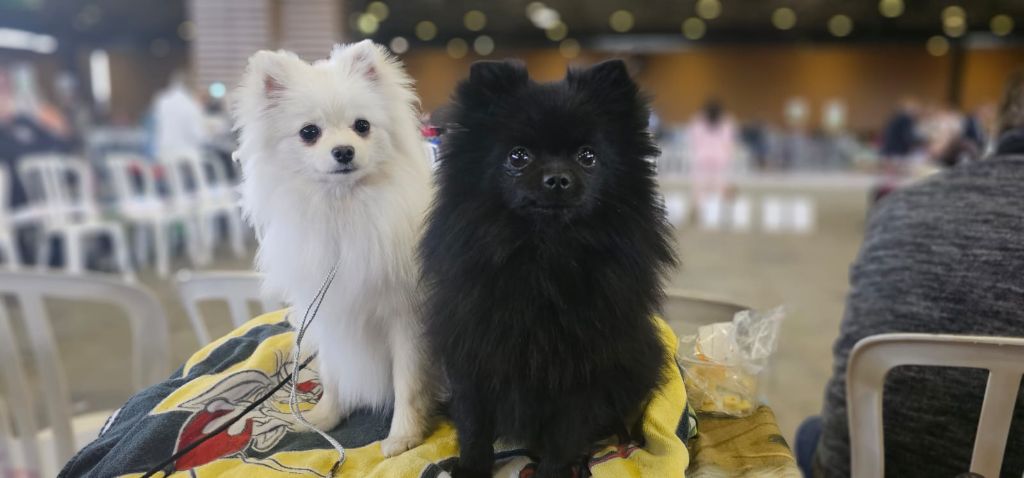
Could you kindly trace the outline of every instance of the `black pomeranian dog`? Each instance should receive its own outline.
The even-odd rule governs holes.
[[[490,477],[494,460],[493,441],[499,436],[525,445],[538,459],[537,477],[567,477],[601,439],[628,432],[628,419],[638,417],[648,397],[663,379],[670,360],[652,318],[659,306],[664,275],[676,262],[650,159],[659,153],[647,130],[650,109],[621,61],[610,61],[582,70],[570,70],[563,81],[542,84],[531,81],[524,66],[511,62],[479,62],[472,65],[469,78],[458,85],[450,114],[451,131],[444,137],[438,173],[439,189],[420,248],[426,291],[427,337],[448,377],[452,394],[450,412],[458,433],[461,456],[453,477]]]

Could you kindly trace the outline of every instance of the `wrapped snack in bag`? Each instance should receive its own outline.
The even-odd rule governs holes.
[[[685,337],[680,340],[680,361],[684,371],[684,379],[690,401],[698,411],[740,417],[750,415],[758,405],[758,388],[759,376],[766,366],[776,346],[779,327],[784,316],[784,310],[782,306],[766,311],[742,311],[736,314],[731,322],[716,323],[699,327],[697,335]]]

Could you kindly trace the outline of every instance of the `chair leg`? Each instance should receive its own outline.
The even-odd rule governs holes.
[[[20,260],[17,251],[15,242],[10,234],[0,235],[0,249],[2,249],[5,264],[8,269],[14,271],[20,270]]]
[[[169,236],[172,234],[175,223],[171,222],[155,225],[153,231],[157,273],[161,278],[165,278],[169,276],[170,250],[170,245]]]
[[[108,232],[111,242],[113,254],[124,279],[128,282],[135,282],[136,278],[132,266],[125,236],[123,228],[117,227],[112,227]]]
[[[63,231],[62,246],[64,253],[64,268],[69,274],[76,275],[82,274],[85,268],[84,263],[86,256],[82,254],[83,244],[85,237],[77,231]]]
[[[240,216],[235,210],[230,210],[227,215],[227,219],[233,253],[238,258],[244,258],[246,253],[244,230]]]
[[[206,253],[205,240],[206,235],[203,218],[197,217],[189,221],[186,227],[186,242],[191,262],[196,266],[203,266],[209,263],[208,257],[210,256]]]
[[[136,263],[141,267],[148,263],[150,254],[149,251],[149,240],[148,235],[153,227],[150,223],[139,222],[134,224],[133,228],[134,248],[134,254]]]
[[[53,237],[48,231],[42,230],[40,233],[41,238],[36,256],[36,266],[39,271],[44,271],[49,268],[51,252],[51,241]]]

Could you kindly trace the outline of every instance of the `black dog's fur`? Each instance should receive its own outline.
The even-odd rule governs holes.
[[[627,417],[636,417],[647,399],[663,378],[669,359],[652,318],[660,302],[664,273],[676,263],[669,232],[657,194],[651,158],[658,153],[647,130],[649,108],[621,61],[609,61],[585,70],[571,70],[563,81],[544,84],[531,82],[523,65],[509,62],[478,62],[457,89],[451,114],[452,130],[444,137],[438,175],[439,190],[421,246],[425,284],[428,339],[448,376],[452,390],[451,414],[458,432],[462,456],[454,476],[489,476],[494,460],[492,441],[499,436],[523,443],[539,457],[538,477],[566,476],[596,442],[625,430]],[[533,161],[521,169],[511,166],[508,157],[515,147],[525,147]],[[587,168],[578,156],[585,145],[598,156],[595,164]],[[543,184],[549,177],[569,179],[571,188]]]

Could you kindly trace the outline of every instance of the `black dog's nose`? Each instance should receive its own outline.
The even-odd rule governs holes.
[[[347,164],[351,163],[354,158],[355,152],[353,146],[339,146],[332,149],[331,153],[336,161],[342,164]]]
[[[558,173],[544,175],[543,180],[544,187],[551,190],[560,190],[558,189],[567,190],[572,186],[572,180],[567,173],[560,172]]]

